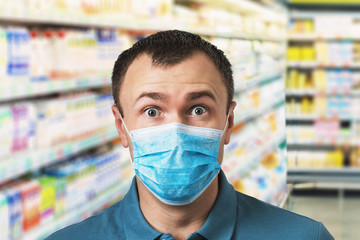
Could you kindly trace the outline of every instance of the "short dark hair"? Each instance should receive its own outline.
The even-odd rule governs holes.
[[[227,101],[227,107],[228,111],[234,95],[234,84],[231,65],[224,53],[215,46],[203,39],[198,35],[183,31],[175,30],[170,30],[166,31],[162,31],[142,39],[137,42],[130,48],[121,53],[115,63],[112,74],[112,89],[114,101],[122,116],[124,116],[120,105],[119,98],[120,89],[126,73],[130,65],[136,58],[145,53],[152,58],[152,64],[155,66],[172,66],[182,62],[193,55],[194,53],[199,51],[206,54],[214,64],[222,76],[225,85],[227,89],[228,98]]]

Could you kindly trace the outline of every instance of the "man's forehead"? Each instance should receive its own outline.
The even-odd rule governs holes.
[[[150,92],[159,92],[157,88],[166,88],[166,86],[173,86],[174,83],[179,90],[186,88],[188,92],[194,92],[192,88],[198,88],[197,91],[205,91],[209,92],[208,97],[216,95],[223,95],[218,91],[222,91],[226,92],[226,87],[218,70],[212,62],[204,53],[199,52],[194,55],[178,63],[165,68],[153,65],[151,57],[147,54],[143,54],[136,58],[130,66],[124,78],[123,87],[120,95],[126,94],[128,97],[130,93],[132,98],[139,98],[143,93]]]

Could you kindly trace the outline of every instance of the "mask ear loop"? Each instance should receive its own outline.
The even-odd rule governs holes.
[[[130,133],[127,128],[124,120],[119,111],[117,111],[121,120],[123,124],[125,129],[129,136],[131,136]]]
[[[227,115],[226,122],[222,135],[223,138],[223,134],[224,134],[226,129],[228,125],[229,116],[230,114],[230,110]]]

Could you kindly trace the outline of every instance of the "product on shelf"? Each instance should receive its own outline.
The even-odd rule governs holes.
[[[158,0],[154,1],[142,0],[115,0],[111,1],[105,0],[55,0],[41,1],[37,0],[17,1],[12,1],[8,0],[0,2],[0,15],[7,17],[18,18],[26,16],[32,19],[42,19],[69,23],[76,22],[92,24],[97,23],[101,24],[125,26],[125,28],[135,28],[144,25],[143,29],[169,28],[169,26],[176,26],[176,28],[190,28],[195,30],[203,28],[225,34],[234,33],[244,33],[255,34],[262,36],[285,37],[284,27],[286,23],[285,12],[278,8],[276,20],[270,20],[258,14],[244,14],[236,9],[242,8],[240,4],[226,3],[227,7],[219,8],[218,5],[210,2],[194,1],[190,3],[186,1],[176,5],[174,0]],[[194,5],[194,2],[202,3]]]
[[[7,54],[1,54],[0,57],[0,78],[1,79],[0,81],[4,81],[4,80],[7,75],[7,58],[8,58]],[[6,30],[2,27],[0,27],[0,52],[2,53],[6,53],[8,48],[7,45],[7,34]]]
[[[9,238],[10,234],[9,223],[10,219],[9,216],[9,208],[7,198],[4,194],[0,193],[0,223],[1,221],[0,228],[0,239],[5,239]]]
[[[353,148],[353,149],[350,154],[351,154],[350,157],[350,162],[351,166],[356,167],[360,167],[360,146],[355,147],[357,148]]]
[[[264,157],[260,161],[261,164],[256,167],[251,171],[248,172],[243,178],[239,179],[233,181],[232,184],[237,191],[244,192],[247,194],[273,204],[278,204],[281,199],[283,195],[278,193],[285,192],[286,185],[281,183],[286,183],[286,164],[284,151],[280,149],[276,149],[274,152]]]
[[[235,108],[234,113],[237,117],[236,121],[245,121],[250,118],[258,114],[262,114],[270,109],[271,109],[284,100],[284,89],[283,82],[278,79],[265,85],[260,87],[251,89],[245,92],[241,92],[237,94],[235,94],[234,99],[237,103],[237,107]]]
[[[332,151],[288,151],[288,167],[318,167],[316,168],[323,167],[337,167],[339,168],[344,166],[345,157],[343,152],[339,149]]]
[[[353,111],[356,109],[357,101],[348,97],[344,97],[340,96],[338,97],[326,96],[319,94],[312,97],[302,97],[301,99],[295,98],[288,98],[286,104],[287,114],[294,116],[312,116],[315,118],[324,117],[324,118],[347,119],[349,120],[357,118],[357,111]]]
[[[350,37],[359,37],[358,29],[360,31],[360,25],[356,18],[348,14],[323,14],[316,16],[315,14],[312,18],[304,19],[291,19],[289,26],[289,32],[292,34],[298,34],[309,35],[314,34],[318,38],[331,38],[338,39]]]
[[[304,45],[306,46],[289,46],[287,50],[287,60],[292,61],[313,61],[316,59],[316,55],[315,48],[312,46],[308,46]]]
[[[285,137],[283,135],[285,131],[283,122],[285,118],[284,112],[284,108],[274,108],[250,123],[245,124],[241,131],[233,133],[230,144],[225,146],[224,156],[224,160],[222,164],[222,168],[226,174],[231,184],[239,191],[244,192],[268,202],[275,203],[274,197],[269,197],[269,195],[275,195],[275,192],[283,192],[282,186],[286,182],[277,178],[277,180],[271,180],[275,175],[279,174],[284,177],[286,172],[284,167],[285,161],[285,156],[283,152],[277,150]],[[274,190],[274,186],[281,189]],[[250,175],[257,177],[249,177]]]
[[[128,48],[133,40],[129,35],[113,29],[65,30],[45,29],[47,30],[21,28],[17,27],[11,27],[0,30],[0,50],[4,49],[3,53],[0,59],[0,82],[4,82],[8,84],[19,84],[19,82],[38,82],[42,81],[68,78],[81,78],[101,72],[109,71],[119,53]]]
[[[304,19],[306,20],[300,19],[293,19],[290,21],[289,28],[289,32],[293,34],[310,34],[314,32],[314,24],[312,20],[310,19]]]
[[[352,40],[336,41],[329,41],[319,40],[314,42],[314,44],[296,45],[290,44],[287,51],[287,60],[294,62],[314,62],[320,66],[342,66],[347,67],[353,64],[358,62],[358,44]]]
[[[7,215],[3,215],[0,217],[1,219],[5,219],[5,221],[2,221],[2,228],[3,228],[7,229],[4,231],[9,233],[8,234],[4,239],[19,239],[23,233],[23,218],[21,202],[21,197],[20,193],[17,189],[8,187],[3,188],[5,189],[1,189],[0,194],[3,195],[6,200],[4,203],[6,204],[5,208],[9,209],[8,210],[3,212],[3,214],[9,214]],[[4,225],[7,223],[9,225]]]
[[[26,232],[32,229],[37,226],[40,222],[40,200],[41,202],[40,193],[40,186],[37,180],[27,180],[21,181],[21,180],[11,185],[11,188],[15,189],[20,193],[21,199],[22,223],[22,228],[24,232]]]
[[[341,128],[340,125],[339,120],[333,119],[317,119],[314,125],[292,125],[287,127],[287,139],[289,144],[312,145],[328,145],[333,146],[331,145],[351,144],[353,141],[353,134],[349,128]]]
[[[86,154],[68,160],[63,163],[48,167],[42,170],[43,175],[37,178],[21,180],[8,184],[6,188],[0,188],[0,219],[3,219],[1,226],[11,236],[5,236],[1,239],[17,239],[24,233],[26,233],[42,224],[45,224],[55,220],[65,214],[76,210],[76,208],[91,201],[107,189],[115,184],[128,183],[132,175],[127,173],[126,169],[130,162],[122,147],[118,146],[110,150],[102,151],[90,155]]]
[[[316,60],[318,64],[331,65],[350,65],[353,61],[354,63],[353,50],[353,42],[351,41],[329,42],[317,41],[314,45],[315,50],[316,54]]]
[[[111,94],[100,95],[89,92],[75,94],[67,95],[59,98],[42,100],[31,102],[26,102],[0,106],[0,132],[2,137],[0,140],[0,159],[4,158],[10,154],[26,150],[40,149],[46,147],[50,147],[62,143],[84,138],[113,123],[111,108],[113,101]]]
[[[7,48],[8,46],[7,55],[8,53],[7,59],[8,63],[7,64],[7,72],[10,81],[20,81],[24,80],[28,76],[30,69],[30,37],[29,33],[27,29],[22,27],[11,27],[13,28],[8,28],[7,33]]]

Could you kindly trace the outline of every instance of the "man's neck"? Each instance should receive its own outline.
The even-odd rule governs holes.
[[[147,222],[157,231],[165,233],[171,233],[176,240],[184,240],[192,233],[199,230],[204,224],[215,202],[218,192],[218,176],[213,181],[200,197],[190,204],[182,206],[171,206],[163,203],[154,196],[138,178],[136,178],[139,197],[140,208]]]

